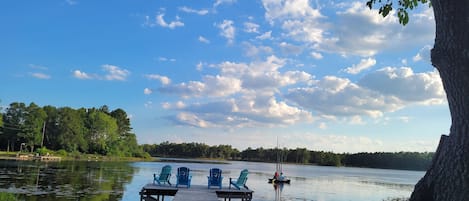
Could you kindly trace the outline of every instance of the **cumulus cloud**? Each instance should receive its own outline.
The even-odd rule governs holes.
[[[165,76],[163,76],[156,74],[149,74],[145,75],[146,78],[152,80],[157,80],[161,82],[161,84],[166,85],[167,85],[171,83],[171,79]]]
[[[256,36],[256,39],[263,40],[269,39],[273,39],[271,35],[272,31],[267,31],[269,32],[266,32],[258,36]]]
[[[324,56],[320,53],[316,52],[311,52],[311,57],[312,57],[316,59],[322,59],[323,57]]]
[[[213,6],[213,7],[217,7],[223,4],[232,4],[236,2],[236,0],[216,0]]]
[[[292,44],[290,44],[286,42],[281,42],[279,45],[279,46],[284,54],[289,54],[298,55],[302,53],[303,52],[303,48],[301,46],[297,46]]]
[[[194,97],[209,96],[214,97],[231,95],[241,90],[241,81],[237,78],[218,76],[212,76],[208,75],[203,78],[203,82],[197,81],[191,81],[187,83],[182,83],[174,85],[170,85],[166,86],[160,88],[159,91],[163,93],[176,94],[182,97]]]
[[[111,80],[125,81],[130,74],[130,71],[126,70],[114,65],[113,65],[106,64],[101,66],[101,67],[104,72],[105,73],[101,75],[95,74],[91,75],[82,71],[78,70],[74,70],[73,72],[73,76],[78,79],[95,79],[106,80],[113,81]]]
[[[312,80],[312,75],[302,71],[290,71],[280,72],[279,69],[286,65],[286,60],[273,56],[269,56],[263,61],[248,63],[223,62],[213,67],[219,70],[221,74],[214,76],[208,75],[203,77],[202,81],[193,81],[170,85],[163,86],[158,90],[163,93],[174,94],[184,98],[189,102],[190,98],[209,98],[206,103],[198,103],[186,104],[184,108],[177,108],[171,103],[166,104],[166,108],[176,109],[184,113],[183,118],[174,117],[170,118],[174,123],[179,125],[202,126],[198,123],[203,122],[203,126],[210,127],[236,128],[262,126],[267,127],[274,126],[289,125],[300,122],[312,122],[313,118],[310,112],[291,105],[282,100],[278,100],[274,95],[280,87],[284,87]]]
[[[332,76],[326,76],[320,80],[315,81],[310,87],[294,88],[290,89],[285,97],[289,100],[308,110],[314,111],[321,115],[336,117],[349,117],[351,123],[360,123],[359,116],[382,117],[385,112],[392,112],[401,109],[411,104],[440,104],[445,102],[445,93],[439,76],[436,71],[420,73],[414,73],[411,69],[406,67],[398,68],[387,67],[373,72],[366,75],[356,83],[351,82],[349,79]]]
[[[373,117],[382,117],[384,112],[391,112],[400,109],[404,106],[402,102],[398,98],[390,96],[385,96],[374,91],[361,87],[347,79],[333,76],[326,76],[312,87],[298,88],[294,88],[289,90],[286,96],[287,99],[296,103],[304,108],[317,112],[322,115],[343,116],[353,117],[354,116],[361,115]]]
[[[208,14],[209,11],[205,9],[197,10],[184,6],[182,7],[180,7],[179,10],[180,10],[187,13],[194,13],[200,15],[204,15]]]
[[[92,76],[91,76],[86,73],[79,70],[75,70],[74,72],[73,70],[73,75],[75,78],[82,79],[92,79]]]
[[[361,59],[361,60],[359,64],[353,65],[350,67],[346,67],[348,68],[344,69],[345,72],[351,74],[357,74],[364,70],[368,69],[375,65],[376,64],[376,60],[372,58],[369,58],[365,59]]]
[[[420,13],[413,14],[409,25],[404,27],[398,23],[398,20],[394,12],[384,18],[375,10],[371,10],[362,2],[353,2],[345,4],[336,4],[338,12],[334,13],[328,13],[329,17],[322,14],[320,8],[315,8],[306,0],[277,1],[263,0],[263,5],[265,9],[265,18],[273,24],[279,23],[282,31],[282,35],[302,44],[307,43],[312,49],[316,51],[336,53],[343,55],[357,55],[365,57],[369,57],[374,55],[383,50],[398,49],[403,49],[412,46],[431,43],[434,36],[434,22],[431,9],[424,8]],[[326,20],[334,18],[333,26]],[[413,41],[411,44],[406,41]]]
[[[209,40],[202,36],[199,36],[198,38],[199,42],[205,43],[208,44],[211,42]]]
[[[233,42],[235,38],[235,27],[233,26],[234,22],[230,20],[224,20],[222,23],[217,25],[217,26],[220,30],[220,35],[227,39],[229,44],[233,43]]]
[[[125,69],[121,69],[120,67],[112,65],[106,64],[102,66],[102,69],[107,73],[104,75],[104,79],[107,80],[113,80],[124,81],[130,74],[130,72],[129,71]]]
[[[420,61],[425,61],[429,63],[431,63],[431,51],[432,47],[428,45],[427,45],[420,49],[420,51],[413,57],[413,61],[415,62]]]
[[[435,71],[420,73],[414,73],[412,69],[408,67],[402,67],[398,68],[394,67],[387,67],[364,76],[359,82],[360,85],[367,88],[388,96],[393,96],[398,98],[403,101],[420,103],[425,104],[440,104],[446,101],[446,97],[439,74],[435,69]]]
[[[243,44],[245,55],[251,57],[255,57],[267,54],[271,54],[273,51],[273,49],[271,47],[267,46],[255,46],[248,42],[244,42],[241,44]]]
[[[151,89],[147,88],[145,88],[144,91],[143,91],[145,95],[148,95],[153,93],[153,91]]]
[[[158,14],[153,21],[150,16],[145,16],[145,21],[144,25],[150,27],[160,26],[166,28],[175,29],[175,28],[184,26],[184,24],[177,15],[176,18],[174,21],[169,22],[169,23],[165,21],[163,17],[164,17],[165,14]]]
[[[250,22],[245,22],[244,25],[244,31],[248,33],[259,33],[259,31],[258,30],[260,26],[257,24]]]

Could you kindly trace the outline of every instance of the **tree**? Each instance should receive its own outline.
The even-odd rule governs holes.
[[[18,134],[18,136],[22,138],[31,149],[31,152],[34,151],[34,147],[41,144],[42,136],[43,131],[46,117],[47,117],[46,114],[43,109],[34,103],[30,103],[30,104],[26,109],[26,113],[24,119],[24,124],[21,125],[21,130]]]
[[[87,126],[88,130],[87,140],[90,144],[90,152],[93,153],[107,154],[111,147],[109,146],[115,143],[118,137],[117,132],[118,127],[117,126],[116,120],[107,114],[99,110],[91,109],[88,112],[88,122]]]
[[[21,128],[24,124],[25,122],[26,110],[26,106],[24,103],[14,102],[9,105],[9,106],[6,110],[3,120],[4,120],[5,127],[2,134],[2,139],[8,140],[7,141],[7,150],[10,150],[15,151],[15,147],[19,148],[21,143],[18,134],[21,130]]]
[[[84,152],[88,151],[88,144],[85,138],[85,133],[87,130],[84,125],[84,119],[82,114],[80,114],[85,112],[82,110],[75,110],[68,107],[58,108],[58,116],[56,121],[57,127],[57,137],[56,135],[57,143],[58,148],[63,149],[70,152],[76,151],[80,151]]]
[[[469,12],[467,12],[469,5],[469,1],[465,0],[432,0],[431,3],[434,13],[436,25],[436,30],[434,46],[431,52],[431,58],[432,64],[439,72],[446,93],[452,121],[449,135],[442,135],[436,152],[433,158],[432,163],[425,175],[416,185],[410,199],[412,201],[469,201],[469,103],[469,19]],[[405,25],[409,19],[407,11],[412,10],[420,4],[427,4],[428,0],[399,0],[397,9],[400,22]],[[389,0],[378,1],[381,5],[379,11],[385,17],[393,8],[393,1]],[[376,0],[368,0],[367,4],[370,8],[378,2]]]

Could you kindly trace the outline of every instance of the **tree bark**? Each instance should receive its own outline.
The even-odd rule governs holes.
[[[439,71],[442,82],[447,95],[448,103],[452,121],[449,136],[442,135],[441,139],[431,165],[422,179],[417,183],[409,201],[469,201],[469,11],[469,1],[465,0],[432,0],[432,6],[434,11],[436,26],[436,34],[434,47],[431,52],[432,64]]]

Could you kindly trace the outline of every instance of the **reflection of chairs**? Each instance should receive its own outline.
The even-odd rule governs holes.
[[[172,170],[171,166],[167,165],[164,165],[159,175],[155,174],[154,175],[154,179],[153,183],[158,183],[160,185],[166,183],[167,183],[171,186],[170,180],[171,174],[171,170]]]
[[[248,171],[249,170],[245,169],[243,170],[242,170],[239,177],[235,180],[232,178],[230,178],[230,186],[229,186],[231,189],[231,185],[232,185],[238,189],[239,191],[241,187],[248,189],[247,185],[246,187],[246,182],[248,178],[247,175],[248,175]]]
[[[222,170],[217,168],[213,168],[209,170],[211,171],[210,172],[208,178],[208,188],[210,188],[212,186],[218,186],[221,190],[222,186],[222,182],[223,178],[222,174]]]
[[[178,187],[178,185],[186,185],[188,189],[189,187],[190,189],[191,179],[192,175],[190,175],[190,169],[186,167],[179,167],[177,171],[177,180],[176,187]]]

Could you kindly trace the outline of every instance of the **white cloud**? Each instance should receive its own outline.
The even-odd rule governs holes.
[[[299,19],[297,18],[305,19],[318,18],[323,17],[319,10],[311,7],[308,0],[263,0],[263,5],[266,10],[265,16],[267,20],[270,20],[273,24],[273,21],[278,19],[282,20],[294,18]]]
[[[208,44],[211,42],[209,40],[202,36],[199,36],[198,38],[199,42],[205,43]]]
[[[149,74],[145,75],[145,77],[151,80],[157,80],[161,82],[161,84],[166,85],[167,85],[171,83],[171,79],[165,76],[163,76],[156,74]]]
[[[300,122],[312,122],[313,118],[310,112],[288,104],[287,102],[277,99],[274,95],[278,90],[278,88],[310,81],[312,77],[310,74],[300,71],[289,71],[281,72],[278,70],[286,64],[286,60],[273,56],[269,56],[265,61],[253,62],[248,64],[242,63],[224,62],[214,66],[220,71],[220,75],[214,76],[208,75],[203,77],[202,81],[191,81],[186,83],[164,86],[159,89],[161,93],[170,93],[178,95],[184,98],[189,102],[193,98],[203,98],[208,102],[187,104],[185,108],[178,108],[185,113],[184,117],[191,117],[192,121],[185,121],[189,118],[183,118],[184,121],[176,117],[170,118],[177,124],[187,124],[192,126],[197,125],[193,122],[203,122],[206,127],[238,128],[259,126],[264,127],[270,127],[286,125],[291,125]],[[169,107],[173,104],[168,104],[168,108],[175,109],[175,107]]]
[[[348,68],[344,69],[345,72],[351,74],[357,74],[364,70],[368,69],[376,64],[376,60],[372,58],[368,58],[366,59],[361,59],[360,63],[356,65],[352,65],[351,67],[346,67]]]
[[[311,56],[316,59],[322,59],[323,57],[324,56],[320,53],[316,52],[311,52]]]
[[[256,37],[256,39],[263,40],[269,39],[273,39],[271,35],[272,31],[270,31],[263,33],[263,34]]]
[[[108,74],[104,75],[104,77],[105,80],[115,80],[124,81],[130,74],[130,72],[128,70],[124,69],[122,69],[117,66],[106,64],[102,66],[102,69]]]
[[[266,11],[265,18],[273,24],[280,23],[281,31],[281,35],[301,44],[306,45],[315,51],[335,53],[343,55],[359,55],[365,57],[369,57],[385,50],[406,49],[411,46],[413,46],[432,43],[434,36],[434,22],[431,9],[424,8],[422,12],[414,14],[407,26],[400,25],[394,11],[386,19],[378,14],[378,10],[371,10],[362,2],[352,2],[345,4],[340,4],[336,8],[340,10],[335,13],[327,13],[329,16],[324,16],[321,12],[320,8],[314,8],[310,4],[308,0],[292,0],[288,1],[282,0],[278,1],[268,0],[263,0],[263,4]],[[406,41],[413,41],[411,44]]]
[[[315,85],[305,88],[298,88],[290,89],[286,97],[289,100],[294,102],[303,107],[317,112],[322,115],[342,116],[349,117],[364,115],[376,118],[377,117],[382,117],[384,112],[392,112],[402,108],[404,105],[399,99],[391,96],[386,96],[382,95],[377,92],[361,87],[347,79],[330,76],[326,76],[321,80],[317,81]]]
[[[420,49],[420,51],[413,57],[413,61],[415,62],[420,61],[425,61],[431,63],[431,51],[432,47],[428,45],[427,45]]]
[[[248,33],[259,33],[259,30],[258,30],[260,26],[257,24],[250,22],[245,22],[244,25],[244,31]]]
[[[176,118],[180,123],[184,123],[184,124],[193,126],[195,127],[206,128],[210,126],[210,124],[197,116],[196,115],[191,113],[181,112],[176,117]]]
[[[176,85],[172,85],[164,86],[160,88],[160,92],[165,93],[176,94],[186,98],[191,97],[198,97],[205,96],[216,97],[227,96],[239,92],[241,89],[241,81],[237,78],[218,76],[212,76],[208,75],[203,78],[204,82],[196,81],[191,81],[187,83],[181,83]]]
[[[236,0],[216,0],[213,6],[213,7],[217,7],[223,4],[232,4],[236,2]]]
[[[179,10],[180,10],[187,13],[194,13],[200,15],[204,15],[208,14],[209,11],[205,9],[197,10],[184,6],[182,7],[180,7]]]
[[[74,72],[73,70],[73,75],[75,78],[82,79],[92,79],[92,76],[91,76],[86,73],[79,70],[75,70]]]
[[[180,20],[178,16],[177,15],[175,20],[168,23],[163,18],[165,14],[158,14],[155,18],[154,22],[150,17],[151,16],[145,16],[145,21],[144,25],[150,27],[154,27],[158,25],[159,26],[172,29],[176,29],[175,28],[184,26],[184,23],[181,21]]]
[[[224,20],[222,23],[217,25],[217,26],[220,30],[220,35],[226,38],[227,39],[229,44],[233,43],[233,42],[235,38],[235,27],[233,26],[234,22],[230,20]]]
[[[41,73],[35,72],[37,73],[31,73],[31,77],[32,76],[39,79],[50,79],[51,77],[51,76],[47,74]]]
[[[271,54],[273,51],[273,49],[271,47],[267,46],[255,46],[248,42],[244,42],[241,44],[243,44],[245,55],[250,57],[254,57],[267,54]]]
[[[151,89],[147,88],[144,89],[144,94],[147,95],[154,93],[153,92]]]
[[[394,67],[387,67],[364,76],[359,82],[360,85],[367,88],[388,96],[393,96],[399,98],[400,100],[412,103],[433,104],[440,104],[445,102],[446,98],[445,92],[439,75],[436,70],[430,72],[418,73],[414,73],[412,69],[407,67],[396,68]]]
[[[292,44],[290,44],[286,42],[281,42],[279,45],[281,49],[284,54],[289,54],[298,55],[302,53],[303,52],[303,48],[301,46],[297,46]]]

